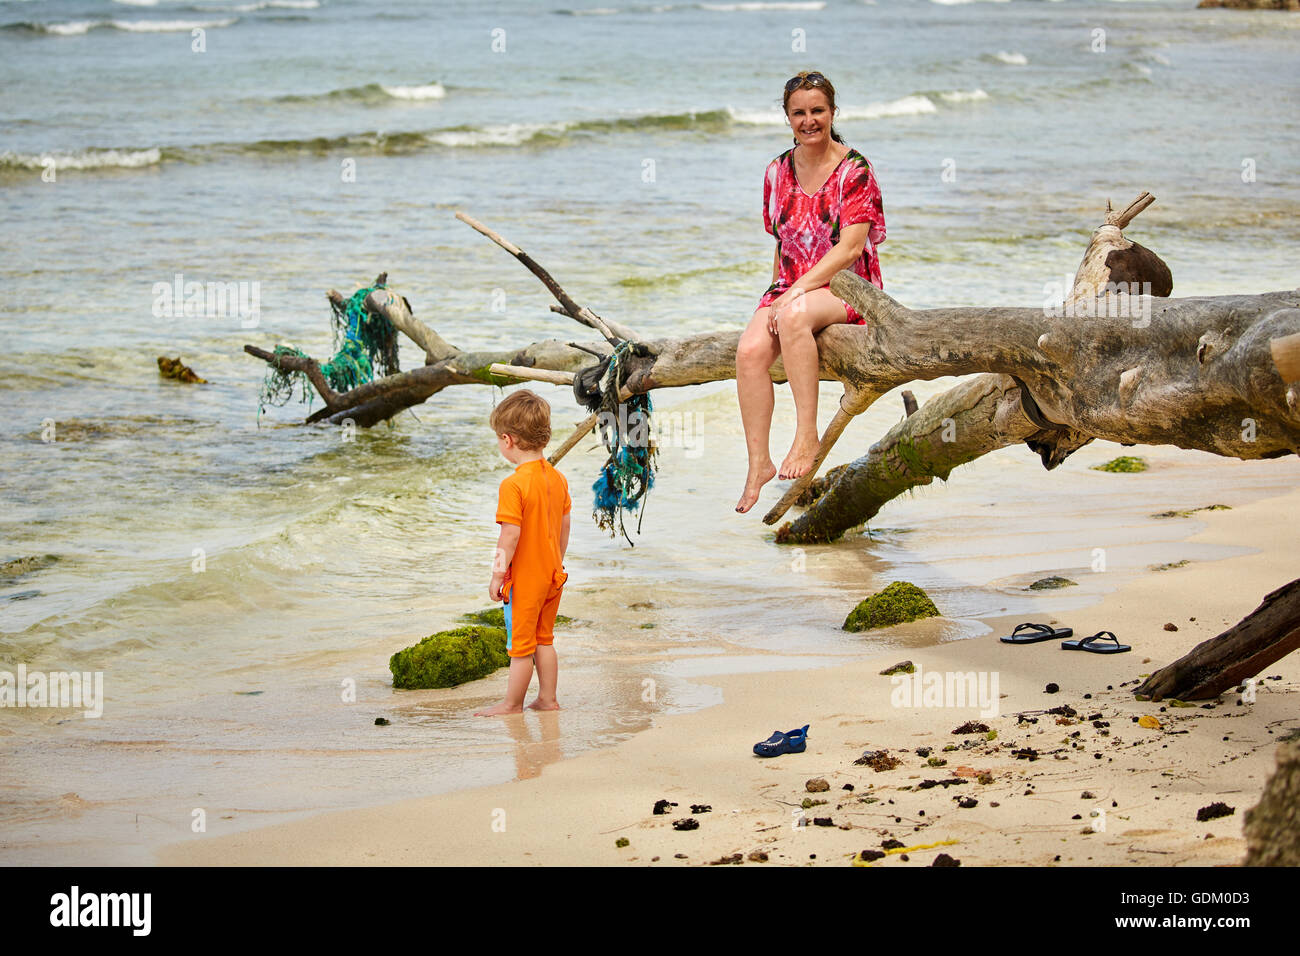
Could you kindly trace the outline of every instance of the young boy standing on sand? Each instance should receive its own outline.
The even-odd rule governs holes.
[[[566,576],[562,563],[569,539],[571,502],[566,479],[542,455],[551,433],[549,404],[527,389],[513,392],[495,407],[488,422],[498,437],[498,451],[517,468],[500,485],[496,520],[501,526],[489,589],[491,601],[505,601],[505,619],[510,667],[505,701],[475,714],[481,716],[521,713],[535,665],[539,683],[538,696],[528,707],[538,710],[559,710],[556,694],[558,665],[553,643],[553,629]]]

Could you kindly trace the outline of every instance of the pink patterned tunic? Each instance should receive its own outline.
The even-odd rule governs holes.
[[[769,162],[765,173],[763,211],[765,230],[776,238],[779,261],[778,276],[760,299],[759,307],[769,305],[815,265],[839,241],[841,228],[866,221],[871,224],[862,253],[851,266],[851,270],[879,288],[884,288],[876,247],[886,239],[882,197],[871,166],[867,158],[852,148],[818,191],[810,196],[800,186],[794,171],[793,147]],[[865,320],[845,302],[847,321],[852,324],[864,324]]]

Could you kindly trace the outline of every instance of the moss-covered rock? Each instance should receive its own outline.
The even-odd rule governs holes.
[[[452,630],[439,632],[423,639],[417,644],[397,652],[390,658],[390,669],[393,675],[393,687],[403,689],[422,689],[451,687],[484,677],[509,663],[506,647],[506,635],[503,628],[480,626],[464,626]]]
[[[1077,586],[1077,582],[1061,576],[1053,575],[1035,581],[1025,589],[1036,590],[1056,589],[1071,586]]]
[[[894,582],[878,593],[863,600],[850,613],[844,622],[843,629],[854,632],[875,628],[879,628],[939,615],[938,609],[922,589],[908,582]]]
[[[1104,464],[1092,466],[1092,470],[1096,470],[1115,473],[1135,473],[1147,470],[1147,465],[1144,459],[1131,456],[1119,456]]]
[[[462,615],[461,620],[468,623],[503,629],[505,628],[504,606],[498,606]],[[560,625],[572,623],[573,619],[567,616],[557,614],[555,624]]]

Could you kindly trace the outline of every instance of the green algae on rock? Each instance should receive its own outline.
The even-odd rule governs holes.
[[[1071,586],[1077,586],[1077,582],[1061,576],[1053,575],[1036,581],[1029,585],[1026,589],[1031,590],[1038,590],[1053,589]]]
[[[1131,456],[1120,456],[1100,465],[1092,466],[1092,470],[1096,470],[1114,473],[1135,473],[1147,470],[1147,465],[1144,459]]]
[[[394,654],[389,661],[395,689],[424,689],[452,687],[484,677],[508,663],[505,629],[485,626],[466,626],[436,633]]]
[[[504,606],[499,606],[468,613],[461,615],[461,620],[468,623],[503,629],[505,628]],[[572,623],[573,619],[564,615],[557,614],[554,624],[561,625]]]
[[[850,612],[843,625],[843,629],[854,632],[876,628],[887,627],[932,616],[938,616],[940,612],[923,590],[910,582],[893,582],[881,591],[863,600]]]

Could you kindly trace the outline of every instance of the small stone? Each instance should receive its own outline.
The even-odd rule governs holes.
[[[931,867],[960,867],[960,861],[945,853],[939,853],[931,864]]]
[[[1168,622],[1164,624],[1163,629],[1166,631],[1172,631],[1170,632],[1178,631],[1178,627],[1172,622]]]
[[[816,793],[829,791],[830,787],[829,783],[823,778],[813,778],[806,781],[805,787],[807,792]]]
[[[374,726],[389,726],[391,722],[387,719],[382,717],[377,717],[374,722]]]
[[[1050,694],[1054,694],[1058,693],[1060,689],[1058,684],[1053,682],[1047,684],[1044,692]]]
[[[766,852],[759,850],[754,850],[749,853],[748,858],[751,862],[767,862],[769,858]]]

